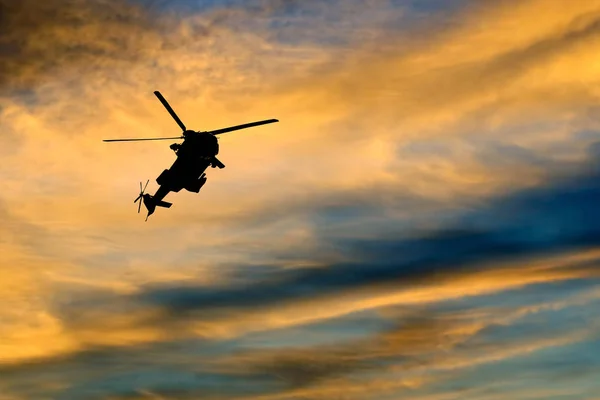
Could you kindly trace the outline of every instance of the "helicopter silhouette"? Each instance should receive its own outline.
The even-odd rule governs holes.
[[[133,203],[139,202],[138,209],[139,214],[143,202],[148,212],[146,219],[155,212],[156,207],[170,208],[172,203],[162,200],[170,192],[178,192],[183,189],[197,194],[207,181],[205,170],[209,167],[222,169],[226,166],[215,157],[219,152],[219,145],[217,135],[233,131],[271,123],[280,122],[276,119],[265,120],[209,131],[189,131],[159,91],[155,91],[154,93],[182,130],[182,136],[174,137],[120,139],[104,139],[103,142],[114,142],[183,139],[183,143],[176,143],[169,145],[177,157],[170,169],[165,169],[156,180],[159,187],[153,196],[145,192],[149,179],[143,189],[140,181],[140,193]]]

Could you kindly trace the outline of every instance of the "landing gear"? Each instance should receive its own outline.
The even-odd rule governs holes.
[[[202,174],[202,176],[192,184],[186,187],[185,189],[191,192],[198,193],[202,187],[203,187],[207,180],[206,174]]]
[[[211,166],[213,168],[217,167],[220,169],[226,168],[225,167],[225,165],[215,157],[212,159]]]

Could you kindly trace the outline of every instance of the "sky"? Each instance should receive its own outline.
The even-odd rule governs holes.
[[[303,0],[0,0],[0,400],[171,400],[180,399],[307,400],[600,399],[600,325],[597,313],[600,297],[600,0]],[[152,92],[159,89],[190,129],[209,130],[275,117],[281,122],[221,135],[219,158],[227,168],[209,170],[201,193],[169,193],[170,209],[159,209],[146,221],[133,202],[143,181],[154,194],[157,176],[176,159],[169,142],[103,143],[108,138],[177,136],[181,131]]]

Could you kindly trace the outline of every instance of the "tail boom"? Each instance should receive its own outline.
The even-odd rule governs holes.
[[[148,212],[146,219],[146,221],[148,217],[153,214],[156,208],[157,207],[170,208],[172,204],[172,203],[161,200],[159,200],[149,194],[144,194],[143,198],[143,202]]]

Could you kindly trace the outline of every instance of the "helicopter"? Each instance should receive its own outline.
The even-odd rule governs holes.
[[[138,208],[139,214],[143,202],[148,212],[146,219],[155,212],[156,207],[170,208],[172,204],[163,200],[169,192],[178,192],[183,189],[197,194],[207,181],[206,173],[207,167],[223,169],[225,165],[215,157],[219,154],[219,145],[217,135],[237,130],[278,122],[279,120],[273,119],[258,121],[224,128],[211,131],[199,131],[189,130],[177,115],[162,94],[158,91],[154,91],[155,95],[167,110],[182,130],[182,135],[175,137],[116,139],[104,139],[103,142],[115,142],[183,139],[183,143],[174,143],[169,146],[175,153],[177,157],[172,166],[161,173],[156,180],[159,187],[153,196],[145,192],[149,179],[143,189],[140,181],[140,192],[134,203],[139,203]]]

